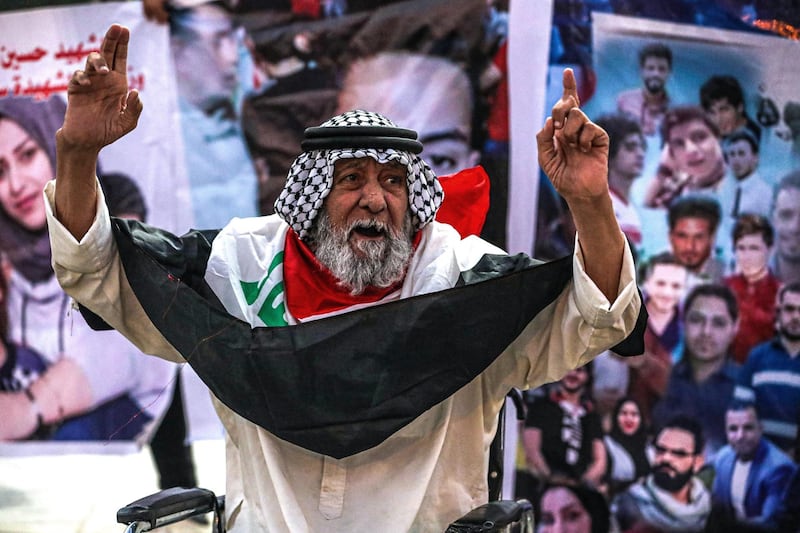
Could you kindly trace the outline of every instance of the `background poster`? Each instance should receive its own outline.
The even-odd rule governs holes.
[[[305,127],[317,125],[337,111],[364,106],[392,116],[399,124],[417,129],[426,144],[425,156],[442,176],[482,162],[492,173],[494,198],[502,199],[487,227],[498,244],[505,240],[505,189],[508,156],[507,127],[500,123],[498,143],[488,146],[487,122],[504,76],[482,81],[508,31],[506,6],[490,10],[482,0],[454,3],[437,0],[353,2],[345,9],[300,3],[242,4],[227,10],[227,23],[215,15],[194,18],[191,11],[173,12],[170,26],[144,22],[139,2],[79,4],[2,13],[3,40],[0,44],[0,100],[24,99],[52,103],[58,113],[71,72],[82,67],[88,52],[97,47],[111,21],[129,26],[132,36],[128,66],[130,86],[139,90],[146,108],[136,130],[101,153],[98,175],[121,175],[134,183],[147,210],[147,222],[179,234],[191,228],[219,227],[232,217],[270,213]],[[192,439],[220,436],[205,389],[185,366],[184,392]],[[218,82],[229,91],[229,101],[202,108],[195,96]],[[210,34],[216,56],[200,55]],[[255,203],[258,209],[241,208],[241,201]],[[61,121],[56,116],[51,122],[51,134]],[[34,26],[43,30],[35,35],[25,29]],[[257,178],[257,190],[248,189]],[[225,70],[235,64],[235,74]]]
[[[615,402],[624,396],[637,398],[645,429],[652,431],[674,414],[685,414],[697,419],[705,432],[704,456],[708,466],[726,441],[723,416],[735,392],[757,384],[743,382],[750,349],[776,337],[775,293],[781,283],[797,281],[798,204],[777,207],[776,191],[782,178],[798,171],[798,31],[798,9],[784,2],[701,2],[674,0],[665,2],[552,0],[549,30],[527,40],[524,52],[514,43],[537,22],[515,18],[526,9],[524,1],[512,4],[510,25],[512,153],[510,191],[531,187],[531,179],[515,172],[518,153],[528,151],[525,170],[535,163],[533,136],[561,92],[561,72],[566,66],[575,70],[583,110],[594,121],[621,114],[619,103],[644,87],[639,52],[647,45],[658,44],[669,49],[672,59],[665,86],[668,97],[661,113],[684,107],[694,108],[695,122],[712,121],[719,130],[703,149],[717,148],[712,183],[694,187],[684,184],[675,201],[691,194],[719,204],[721,221],[711,240],[709,260],[696,269],[674,257],[664,259],[664,251],[678,256],[668,230],[667,207],[653,205],[647,198],[666,166],[675,164],[675,155],[667,151],[659,124],[642,135],[645,146],[639,171],[624,201],[614,205],[622,226],[637,227],[639,235],[634,244],[638,278],[651,318],[645,338],[645,356],[625,361],[608,352],[594,360],[593,384],[585,394],[608,427],[613,423],[609,415]],[[759,272],[772,291],[756,289],[737,260],[730,231],[734,228],[738,165],[732,143],[748,145],[740,136],[744,130],[758,146],[754,174],[764,185],[742,195],[742,203],[763,217],[774,229],[774,245],[759,249]],[[564,208],[544,209],[554,192],[546,181],[539,181],[535,217],[528,193],[523,199],[511,194],[509,220],[509,249],[538,254],[556,251],[551,243],[569,244],[569,228],[563,223]],[[741,89],[744,124],[729,128],[701,95],[708,83],[733,80]],[[770,420],[768,409],[756,402],[757,414],[764,419],[764,434],[797,460],[797,411],[787,395],[786,410],[781,421]],[[726,324],[714,349],[702,354],[704,338],[698,327],[689,328],[689,312],[707,313],[722,300],[728,309],[719,322]],[[699,284],[719,294],[686,310],[687,296]],[[526,101],[535,86],[544,90],[542,114],[535,114]],[[527,72],[520,65],[533,65],[541,50],[547,50],[547,66]],[[546,396],[558,386],[547,386],[527,394],[528,402]],[[627,117],[645,123],[644,104]],[[672,261],[654,277],[653,260]],[[520,452],[518,473],[528,471]],[[785,377],[787,383],[797,383],[796,371]],[[713,261],[720,269],[704,270]],[[671,280],[663,273],[673,267]],[[514,130],[515,123],[529,130]]]
[[[73,71],[84,66],[86,54],[97,48],[110,22],[126,23],[137,37],[137,46],[132,48],[128,63],[129,84],[139,90],[146,105],[146,118],[134,132],[101,153],[98,174],[109,198],[116,197],[124,203],[135,197],[146,209],[148,222],[176,231],[184,231],[192,224],[186,208],[187,196],[180,138],[175,138],[177,115],[166,28],[145,23],[138,3],[107,3],[69,7],[0,13],[0,112],[4,135],[3,238],[2,253],[7,290],[2,294],[9,318],[3,376],[3,440],[0,451],[4,455],[85,451],[108,453],[135,450],[148,441],[171,398],[175,365],[150,357],[144,357],[116,332],[92,332],[58,287],[48,265],[49,247],[41,217],[42,196],[31,192],[52,174],[53,135],[63,119],[65,88]],[[29,413],[27,409],[15,410],[14,405],[28,406],[23,390],[31,390],[44,417],[39,432],[20,436],[17,426]],[[37,172],[26,166],[31,153],[39,153],[45,163]],[[38,210],[17,203],[28,197],[39,206]],[[46,411],[51,400],[59,411],[53,416]],[[26,212],[37,220],[27,225]]]
[[[687,24],[678,24],[595,12],[593,16],[593,61],[597,82],[596,91],[584,108],[591,117],[615,111],[618,93],[640,84],[637,53],[642,46],[655,42],[663,43],[673,51],[672,73],[666,83],[671,106],[700,105],[700,86],[713,75],[729,75],[737,79],[743,89],[745,110],[748,116],[758,121],[763,111],[760,107],[767,98],[781,111],[788,102],[797,99],[796,83],[800,65],[797,43],[774,35],[710,28]],[[642,260],[657,253],[668,250],[666,210],[662,208],[649,208],[644,205],[645,190],[656,173],[662,149],[662,139],[657,131],[647,137],[647,149],[642,176],[634,182],[630,199],[640,214],[644,230],[642,244],[639,250]],[[767,183],[774,186],[779,179],[798,167],[798,155],[789,126],[781,119],[773,124],[762,123],[758,172]],[[715,253],[728,264],[732,261],[731,222],[724,220],[718,232]],[[729,172],[722,180],[733,180]]]

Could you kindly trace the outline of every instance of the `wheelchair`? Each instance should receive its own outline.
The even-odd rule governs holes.
[[[174,487],[157,492],[128,504],[117,511],[117,523],[128,525],[124,533],[141,533],[179,522],[193,517],[213,513],[211,528],[212,533],[225,533],[224,506],[226,497],[203,488]],[[443,533],[534,533],[533,505],[527,500],[501,500],[502,473],[505,425],[505,405],[500,412],[497,432],[490,448],[489,470],[487,475],[490,501],[470,511],[450,524]],[[514,403],[518,420],[524,420],[524,404],[520,391],[512,390],[507,397]]]

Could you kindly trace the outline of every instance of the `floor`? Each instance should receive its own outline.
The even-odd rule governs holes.
[[[125,526],[116,523],[116,512],[118,508],[157,490],[156,476],[148,449],[125,454],[80,454],[13,457],[0,453],[0,533],[95,533],[124,532]],[[196,441],[193,446],[199,484],[219,494],[224,494],[224,442],[220,440]],[[183,523],[161,528],[156,531],[167,533],[207,533],[212,527],[185,521]]]

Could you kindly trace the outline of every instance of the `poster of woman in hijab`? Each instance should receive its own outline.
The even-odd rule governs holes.
[[[113,20],[134,23],[141,17],[139,10],[111,5],[102,10],[88,6],[2,14],[4,31],[2,38],[3,59],[0,74],[0,278],[0,300],[3,310],[0,331],[0,446],[12,453],[59,453],[59,449],[76,451],[75,444],[79,442],[82,450],[109,453],[134,450],[149,439],[172,395],[175,364],[144,356],[115,331],[93,331],[58,284],[52,267],[43,193],[44,185],[55,177],[56,130],[61,126],[66,108],[63,91],[58,89],[66,69],[75,70],[91,49],[93,31],[99,33]],[[96,171],[102,188],[113,199],[112,188],[123,178],[150,204],[151,217],[162,222],[175,220],[173,213],[159,212],[153,194],[156,179],[161,193],[176,184],[168,179],[174,172],[174,163],[157,153],[158,135],[148,126],[142,134],[150,143],[132,137],[122,149],[104,151]],[[151,50],[147,65],[135,56],[131,67],[132,76],[139,76],[143,95],[167,82],[157,80],[166,73],[166,61],[159,65],[158,57],[166,58],[165,49],[159,54]],[[35,25],[44,29],[34,36],[23,30]],[[59,22],[60,31],[47,31]],[[71,18],[81,24],[63,24]],[[167,122],[159,126],[167,132]]]

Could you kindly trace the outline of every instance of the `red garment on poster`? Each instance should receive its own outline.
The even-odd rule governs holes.
[[[320,18],[321,12],[321,4],[320,0],[291,0],[291,10],[294,15],[316,19]]]
[[[765,277],[754,283],[749,283],[743,275],[739,274],[726,277],[724,282],[735,294],[739,308],[739,328],[732,344],[732,353],[735,361],[741,364],[745,362],[751,349],[758,344],[774,337],[775,308],[776,296],[781,283],[770,271]]]
[[[642,416],[649,425],[652,421],[651,413],[655,405],[662,397],[666,391],[672,367],[672,356],[670,352],[661,342],[658,336],[648,324],[644,334],[644,342],[645,350],[637,365],[630,368],[629,378],[628,395],[638,403],[641,409]]]

